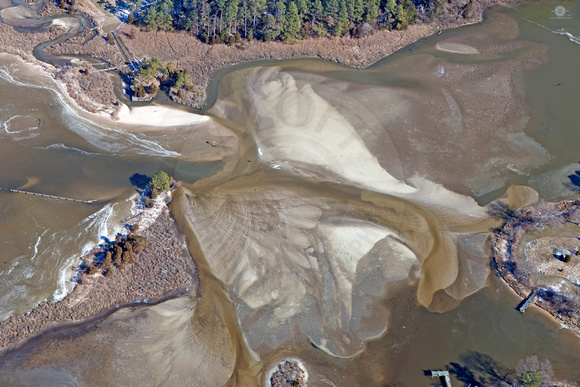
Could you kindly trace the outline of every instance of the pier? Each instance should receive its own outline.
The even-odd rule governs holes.
[[[30,195],[43,197],[53,199],[65,201],[79,202],[80,203],[91,204],[97,202],[94,200],[83,200],[64,197],[53,195],[44,194],[27,191],[20,190],[14,189],[8,189],[8,191],[15,193],[25,194]]]
[[[542,290],[540,289],[535,289],[528,297],[528,298],[523,301],[517,308],[517,310],[523,313],[529,305],[533,302],[535,298]]]
[[[138,70],[134,63],[135,62],[131,55],[129,51],[126,47],[118,37],[115,31],[112,31],[111,33],[115,40],[123,56],[125,57],[128,64],[136,73]]]
[[[448,371],[433,370],[429,370],[430,374],[432,378],[436,377],[439,378],[445,387],[451,387],[451,383]]]

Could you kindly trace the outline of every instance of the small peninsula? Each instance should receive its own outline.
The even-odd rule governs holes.
[[[580,332],[580,198],[551,203],[542,201],[536,204],[513,211],[506,211],[507,222],[497,231],[493,245],[493,257],[495,266],[501,277],[517,294],[525,300],[535,291],[535,305],[546,311],[558,321],[568,327]]]
[[[0,323],[0,353],[15,350],[29,339],[53,329],[60,329],[81,324],[104,317],[121,307],[142,304],[155,304],[196,289],[200,281],[195,264],[187,249],[185,238],[178,229],[170,215],[167,204],[171,199],[171,189],[178,187],[178,183],[170,181],[166,174],[160,172],[154,176],[154,180],[141,194],[138,200],[139,212],[125,221],[126,229],[131,230],[128,235],[117,235],[117,240],[96,248],[81,258],[81,262],[76,269],[78,273],[73,280],[77,283],[72,292],[61,301],[45,301],[27,313],[12,316]],[[138,246],[134,251],[130,245]],[[117,255],[115,250],[121,250]]]

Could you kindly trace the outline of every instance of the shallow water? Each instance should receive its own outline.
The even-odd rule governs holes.
[[[217,101],[208,111],[215,123],[163,133],[131,134],[78,117],[51,89],[50,81],[27,77],[26,69],[10,58],[0,61],[1,186],[100,201],[94,205],[70,204],[0,192],[2,259],[0,306],[3,316],[27,310],[40,300],[61,294],[60,278],[96,236],[114,232],[114,225],[130,211],[131,175],[165,169],[183,181],[187,189],[172,205],[177,221],[187,236],[201,275],[200,300],[188,295],[151,307],[125,309],[82,330],[71,330],[41,338],[3,360],[2,381],[34,386],[40,378],[76,385],[119,384],[166,385],[249,385],[263,382],[265,372],[282,357],[297,357],[306,362],[313,385],[430,385],[422,370],[451,368],[453,385],[492,385],[502,375],[511,376],[517,360],[533,355],[551,360],[557,378],[580,381],[579,339],[532,308],[521,315],[513,309],[519,301],[489,268],[487,231],[495,224],[480,206],[504,194],[511,184],[528,185],[550,200],[578,195],[567,176],[577,169],[579,74],[580,46],[567,35],[580,36],[580,2],[569,2],[571,20],[552,19],[554,4],[542,3],[493,8],[484,22],[425,39],[361,72],[314,59],[242,65],[219,73],[212,92]],[[440,41],[476,46],[482,55],[461,55],[434,49]],[[214,140],[223,163],[196,163],[206,141]],[[533,190],[513,189],[512,202],[521,204],[535,200]],[[212,180],[197,180],[220,171]]]
[[[0,242],[3,246],[0,268],[3,277],[0,294],[0,317],[5,318],[11,314],[25,312],[42,300],[63,297],[71,290],[70,280],[75,273],[70,269],[78,263],[79,256],[100,242],[99,237],[113,237],[120,229],[121,221],[131,214],[133,202],[130,198],[136,191],[129,178],[134,174],[152,174],[161,167],[171,171],[177,151],[168,151],[164,145],[180,139],[152,134],[144,135],[131,134],[119,129],[95,124],[78,116],[63,100],[50,80],[31,76],[31,71],[15,59],[3,57],[0,63],[0,149],[2,164],[0,175],[0,206],[2,214]],[[12,193],[6,189],[18,189],[86,200],[98,200],[95,204],[65,202]],[[219,165],[209,163],[205,165],[191,165],[196,172],[192,173],[193,180],[218,169]]]

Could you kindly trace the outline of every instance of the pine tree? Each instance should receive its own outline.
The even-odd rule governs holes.
[[[308,4],[306,0],[296,0],[296,4],[301,21],[302,20],[306,19],[309,15],[309,11]]]
[[[295,2],[290,2],[287,8],[285,17],[287,22],[286,27],[284,31],[285,35],[290,38],[296,39],[300,38],[299,34],[300,28],[300,19],[297,6]]]
[[[370,23],[375,23],[377,19],[379,11],[379,1],[377,0],[366,0],[365,9],[365,21],[369,22]]]
[[[334,19],[337,18],[339,10],[339,4],[338,0],[326,0],[324,7],[325,15],[329,17]]]
[[[402,4],[398,4],[396,7],[395,14],[395,28],[398,30],[403,30],[407,28],[408,24],[406,12]]]
[[[146,15],[144,19],[144,21],[146,25],[148,30],[152,31],[156,31],[158,28],[157,24],[157,20],[158,16],[157,11],[154,6],[150,6],[148,10]]]
[[[311,2],[311,8],[310,12],[311,20],[311,33],[314,33],[315,20],[319,18],[322,14],[323,10],[323,8],[321,0],[315,0]]]
[[[387,2],[385,6],[385,23],[388,27],[390,29],[394,27],[395,25],[395,14],[397,5],[395,1],[396,0],[387,0]]]
[[[341,36],[345,28],[349,25],[348,14],[346,8],[345,8],[340,11],[339,21],[338,19],[338,21],[334,27],[333,31],[333,35],[338,37]]]
[[[364,0],[353,0],[354,2],[354,8],[353,21],[355,22],[359,22],[363,20],[363,18],[365,10],[365,5]]]

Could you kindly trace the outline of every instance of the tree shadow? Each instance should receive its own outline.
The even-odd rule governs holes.
[[[493,202],[488,205],[486,212],[491,217],[502,220],[507,220],[511,218],[514,214],[515,210],[511,208],[505,203],[498,200]]]
[[[140,189],[145,189],[149,183],[150,183],[151,179],[145,175],[137,173],[135,173],[130,177],[130,181],[133,186],[135,186]]]
[[[479,384],[482,381],[476,379],[474,374],[469,368],[458,363],[451,362],[448,370],[450,374],[455,376],[457,380],[458,380],[466,385],[470,385],[474,386]]]
[[[570,180],[570,184],[567,185],[569,189],[576,191],[580,191],[580,169],[579,171],[575,171],[575,173],[570,175],[568,175],[568,177]]]
[[[468,351],[460,356],[461,363],[452,363],[447,367],[450,374],[454,375],[456,379],[468,386],[474,387],[477,386],[508,385],[515,376],[515,371],[498,363],[491,356],[475,351]]]

